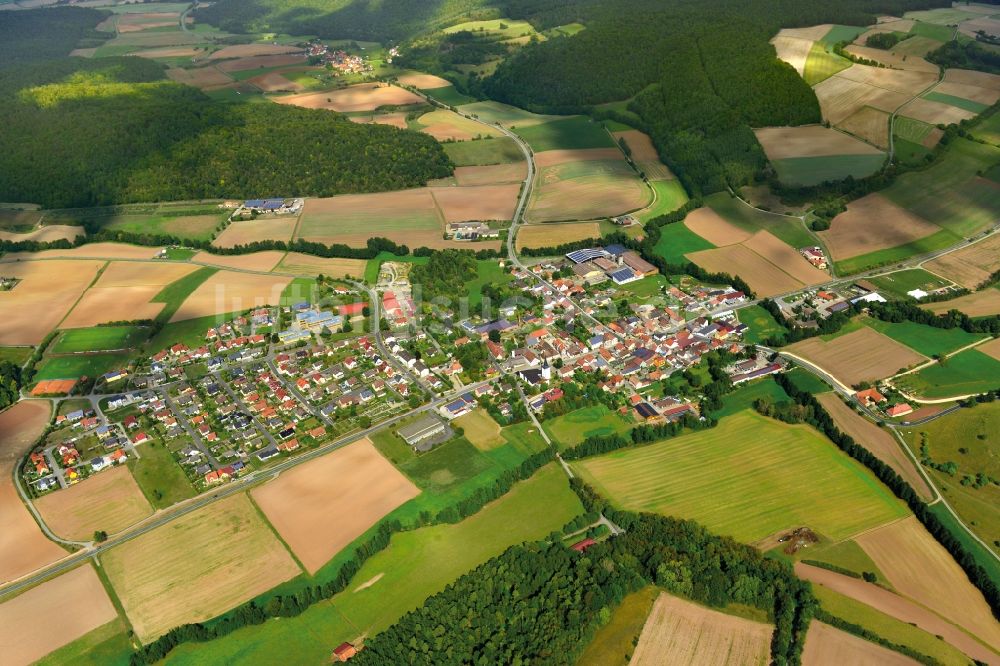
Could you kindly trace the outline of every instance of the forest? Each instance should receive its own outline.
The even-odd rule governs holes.
[[[5,11],[0,26],[0,68],[4,68],[67,56],[75,46],[86,47],[98,46],[112,37],[113,33],[99,32],[94,28],[107,14],[98,10],[72,7],[55,7],[41,11]]]
[[[927,55],[927,60],[944,67],[951,68],[972,69],[996,74],[1000,74],[1000,53],[982,48],[973,41],[963,44],[953,41],[945,44]]]

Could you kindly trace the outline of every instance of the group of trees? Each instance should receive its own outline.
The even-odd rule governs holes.
[[[973,42],[961,43],[957,41],[950,41],[926,56],[927,60],[943,67],[979,70],[996,74],[1000,74],[1000,53],[980,46]]]
[[[22,377],[21,368],[14,363],[5,360],[0,362],[0,411],[11,405],[19,400],[19,392],[22,385]]]
[[[866,46],[885,50],[889,50],[905,38],[894,32],[878,32],[869,36],[866,40]]]
[[[426,299],[445,298],[451,302],[467,293],[467,284],[478,276],[478,264],[472,253],[463,250],[447,249],[431,253],[426,264],[415,265],[410,272],[411,283],[421,285]]]

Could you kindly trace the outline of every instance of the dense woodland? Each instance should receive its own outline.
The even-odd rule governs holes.
[[[19,390],[23,383],[21,368],[16,364],[6,360],[0,362],[0,410],[4,409],[10,405],[15,403],[19,398]]]
[[[107,13],[98,10],[66,7],[57,7],[39,11],[5,11],[0,26],[0,69],[32,62],[64,57],[74,48],[98,46],[111,37],[111,33],[103,33],[94,29]]]
[[[424,298],[429,301],[436,298],[447,299],[447,303],[454,304],[455,299],[466,294],[466,285],[477,276],[477,263],[471,252],[453,249],[431,252],[426,264],[414,266],[410,273],[411,283],[422,286]]]
[[[963,44],[953,41],[945,44],[938,49],[928,54],[927,60],[947,68],[953,68],[972,69],[996,74],[1000,74],[1000,53],[985,49],[973,42]]]

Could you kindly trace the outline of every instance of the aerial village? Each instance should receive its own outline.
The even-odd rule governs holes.
[[[61,415],[21,470],[33,494],[52,493],[126,461],[150,446],[165,448],[194,490],[202,491],[258,470],[269,470],[284,460],[386,424],[419,453],[453,437],[449,422],[483,406],[501,425],[560,412],[557,403],[584,386],[632,422],[658,424],[700,415],[697,395],[675,396],[666,389],[669,376],[696,366],[709,351],[724,350],[740,359],[725,369],[736,384],[780,371],[782,364],[739,344],[746,325],[739,322],[734,307],[747,300],[745,293],[728,286],[704,285],[690,278],[657,287],[654,302],[631,302],[629,288],[657,277],[657,268],[621,245],[582,249],[523,268],[499,259],[512,300],[495,305],[486,301],[475,312],[421,303],[409,278],[412,263],[387,261],[381,264],[373,302],[364,286],[323,277],[317,298],[275,307],[257,307],[204,331],[197,346],[179,342],[156,352],[147,361],[100,376],[85,396],[91,406]],[[277,199],[242,202],[238,209],[273,213],[298,202]],[[81,394],[79,386],[42,382],[35,392]]]

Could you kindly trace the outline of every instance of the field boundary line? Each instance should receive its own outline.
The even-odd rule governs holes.
[[[245,494],[255,512],[258,516],[286,550],[299,568],[302,574],[310,575],[307,569],[299,559],[292,549],[269,520],[264,512],[255,500],[248,489]],[[259,487],[262,487],[272,481],[276,481],[281,472],[277,472],[272,478],[264,480]]]

